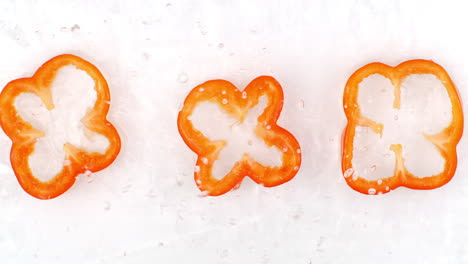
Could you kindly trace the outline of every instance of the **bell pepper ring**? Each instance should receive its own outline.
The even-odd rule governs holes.
[[[440,187],[449,182],[454,175],[457,165],[457,156],[456,147],[462,135],[464,118],[460,99],[454,84],[445,70],[439,65],[431,61],[423,60],[410,60],[393,67],[380,63],[371,63],[357,70],[348,80],[344,92],[343,102],[344,110],[348,122],[343,134],[342,157],[342,171],[347,184],[353,189],[361,193],[373,195],[387,193],[399,187],[406,187],[412,189],[426,190]],[[391,165],[387,167],[389,173],[385,175],[377,174],[373,177],[367,176],[378,167],[370,161],[387,159]],[[380,156],[365,154],[373,148],[388,151]],[[384,94],[389,95],[393,105],[386,105],[378,98],[383,98]],[[414,148],[419,152],[415,154],[403,141],[407,144],[418,144],[422,149]],[[360,158],[368,160],[369,164],[359,165],[354,160]],[[381,146],[379,141],[384,138],[392,141],[390,145]],[[437,157],[436,162],[432,163],[425,159],[429,154]],[[365,104],[373,104],[378,110],[370,110],[366,108]],[[421,108],[417,104],[422,102],[429,105]],[[362,151],[359,142],[367,142]],[[389,126],[385,125],[380,121],[389,120]],[[402,125],[392,125],[398,122],[407,122]],[[365,92],[373,94],[364,98]],[[421,132],[415,133],[410,128],[416,129]],[[388,118],[394,113],[394,118]],[[431,102],[443,102],[438,104]]]
[[[110,95],[108,86],[104,77],[94,65],[74,55],[64,54],[51,59],[41,66],[32,77],[19,79],[9,82],[0,94],[0,124],[3,130],[12,141],[10,159],[12,167],[20,185],[28,194],[39,199],[50,199],[61,195],[73,185],[77,176],[82,173],[87,174],[104,169],[114,161],[120,151],[121,143],[118,132],[106,118],[110,104]],[[64,127],[56,125],[60,122],[65,122]]]
[[[283,92],[281,86],[272,76],[260,76],[255,79],[242,91],[238,90],[232,83],[224,80],[211,80],[195,87],[188,95],[178,116],[178,129],[181,136],[188,147],[198,155],[194,172],[195,182],[204,195],[217,196],[238,188],[244,177],[250,177],[253,181],[266,187],[273,187],[289,181],[297,174],[301,164],[301,151],[299,143],[291,133],[276,124],[281,112],[283,104]],[[197,128],[191,120],[192,115],[198,106],[205,102],[213,103],[220,108],[222,112],[235,119],[237,123],[243,124],[248,113],[258,106],[266,96],[267,102],[265,108],[261,111],[259,116],[255,116],[254,122],[255,126],[253,134],[267,146],[277,149],[281,160],[279,166],[268,166],[264,165],[245,152],[239,158],[227,174],[223,175],[221,179],[215,178],[213,174],[213,164],[218,160],[220,152],[229,144],[224,139],[218,140],[210,139]]]

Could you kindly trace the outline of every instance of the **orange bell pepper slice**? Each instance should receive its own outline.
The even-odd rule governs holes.
[[[274,78],[267,76],[262,76],[255,79],[242,91],[238,90],[233,84],[224,80],[214,80],[208,81],[194,88],[186,98],[183,107],[178,116],[178,129],[184,141],[190,149],[198,155],[194,175],[195,181],[199,189],[207,195],[218,196],[238,187],[244,177],[250,177],[253,181],[266,187],[273,187],[284,183],[292,179],[297,173],[301,164],[301,151],[299,143],[291,133],[276,124],[278,118],[281,112],[283,103],[283,92],[281,86]],[[242,157],[222,179],[216,179],[212,174],[213,163],[216,161],[221,150],[227,144],[225,140],[212,141],[195,128],[189,117],[200,103],[207,101],[219,105],[223,111],[243,123],[248,111],[258,104],[260,96],[266,96],[268,100],[267,106],[257,120],[255,135],[264,141],[267,146],[274,146],[282,152],[282,166],[264,166],[244,152]]]
[[[446,71],[439,65],[431,61],[423,60],[411,60],[402,63],[395,67],[391,67],[380,63],[371,63],[357,70],[349,79],[345,88],[343,101],[344,109],[348,122],[343,135],[342,164],[343,175],[348,185],[353,189],[364,194],[381,194],[386,193],[401,186],[413,189],[427,190],[437,188],[449,182],[454,175],[457,165],[457,158],[456,147],[462,135],[464,122],[461,102],[456,88]],[[360,83],[366,78],[374,74],[378,74],[390,80],[393,87],[393,109],[400,109],[401,85],[407,76],[414,75],[429,74],[435,76],[444,86],[450,101],[452,118],[450,124],[438,133],[429,135],[425,133],[421,136],[434,145],[441,156],[445,161],[443,171],[438,174],[425,177],[418,177],[410,172],[405,165],[405,158],[402,145],[395,141],[389,148],[394,153],[395,161],[395,166],[393,175],[389,177],[371,180],[365,178],[353,169],[353,161],[356,127],[368,127],[370,132],[382,136],[386,131],[384,125],[379,123],[379,120],[372,120],[362,114],[361,107],[358,102],[358,96],[360,89]],[[379,87],[375,87],[377,92]]]
[[[121,143],[118,133],[112,124],[105,119],[109,109],[110,97],[109,89],[106,80],[96,67],[90,63],[76,56],[67,54],[55,57],[43,64],[32,77],[14,80],[7,84],[0,95],[0,124],[3,130],[12,141],[10,157],[13,170],[21,186],[28,194],[40,199],[49,199],[57,197],[69,189],[74,183],[77,176],[82,173],[99,171],[107,167],[114,161],[120,150]],[[15,102],[18,96],[23,93],[31,93],[38,96],[46,108],[50,111],[55,108],[51,87],[58,71],[63,67],[69,65],[86,72],[94,82],[94,88],[97,97],[94,106],[88,110],[81,120],[85,128],[106,137],[109,143],[105,153],[91,152],[79,148],[69,143],[65,144],[63,149],[67,161],[58,174],[48,181],[42,181],[33,175],[28,158],[34,151],[36,142],[39,138],[44,137],[46,133],[36,128],[30,123],[23,119],[15,106]]]

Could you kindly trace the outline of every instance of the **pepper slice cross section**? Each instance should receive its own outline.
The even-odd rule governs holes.
[[[194,172],[195,181],[199,189],[207,195],[218,196],[238,187],[244,177],[250,177],[253,181],[266,187],[273,187],[284,183],[292,179],[297,173],[301,164],[301,150],[298,142],[293,135],[276,123],[283,107],[283,91],[280,85],[273,77],[261,76],[253,80],[242,92],[229,82],[224,80],[211,80],[195,87],[188,95],[178,116],[178,129],[184,141],[190,149],[198,155]],[[221,152],[229,143],[222,139],[217,140],[210,138],[195,126],[191,117],[200,105],[207,102],[213,103],[221,108],[222,112],[236,119],[238,123],[244,122],[250,112],[257,108],[266,97],[266,106],[256,118],[254,132],[255,136],[263,141],[268,147],[272,147],[280,152],[281,161],[278,166],[266,166],[245,152],[229,171],[218,180],[213,173],[213,168],[219,157]]]
[[[12,167],[21,187],[29,194],[40,199],[50,199],[59,196],[70,188],[79,174],[99,171],[110,165],[116,158],[120,150],[121,142],[118,132],[106,118],[110,104],[110,93],[106,80],[95,66],[79,57],[73,55],[65,54],[53,58],[41,66],[32,77],[19,79],[9,82],[0,94],[0,124],[3,130],[12,141],[10,159]]]
[[[342,163],[342,171],[347,184],[353,189],[364,194],[383,194],[400,187],[425,190],[437,188],[452,180],[457,166],[457,156],[456,147],[462,135],[463,129],[463,113],[460,99],[454,84],[445,70],[439,65],[431,61],[423,60],[410,60],[393,67],[380,63],[371,63],[357,70],[349,79],[345,88],[343,100],[344,111],[348,122],[343,134]],[[383,98],[391,98],[392,102],[388,105]]]

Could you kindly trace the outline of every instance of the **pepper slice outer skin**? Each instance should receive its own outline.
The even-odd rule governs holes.
[[[383,194],[400,187],[406,187],[411,189],[426,190],[441,187],[450,181],[454,175],[457,165],[457,158],[456,147],[463,133],[464,120],[461,101],[457,89],[445,69],[432,61],[424,60],[410,60],[393,67],[380,63],[372,63],[364,66],[355,72],[349,79],[345,88],[343,100],[344,111],[348,122],[343,134],[342,157],[342,171],[348,185],[353,189],[364,194]],[[419,178],[412,174],[404,167],[403,158],[396,157],[396,162],[393,176],[376,180],[368,180],[356,175],[349,177],[354,173],[352,164],[355,130],[356,126],[368,126],[375,133],[382,133],[380,125],[362,115],[358,101],[359,85],[363,79],[373,74],[379,74],[389,79],[397,90],[404,78],[412,74],[432,74],[440,80],[446,89],[452,106],[452,121],[449,126],[436,135],[425,135],[426,139],[434,144],[445,161],[445,167],[441,173],[427,177]],[[401,144],[392,146],[392,151],[401,155]],[[394,103],[394,108],[398,108],[400,102]]]
[[[181,136],[189,148],[198,155],[194,177],[199,189],[209,196],[218,196],[237,188],[242,181],[244,177],[250,177],[253,181],[266,187],[273,187],[289,181],[297,174],[301,164],[301,151],[299,143],[291,133],[276,124],[281,112],[283,104],[283,91],[280,85],[272,76],[260,76],[255,79],[242,91],[238,90],[232,83],[224,80],[214,80],[208,81],[194,88],[185,99],[183,107],[178,116],[178,129]],[[270,167],[264,166],[245,154],[233,167],[229,173],[219,180],[212,176],[212,167],[221,149],[225,146],[226,142],[221,140],[212,141],[195,128],[189,117],[199,103],[207,101],[219,105],[222,110],[242,122],[247,114],[248,110],[257,105],[261,96],[267,96],[268,104],[262,114],[258,117],[255,132],[256,136],[262,139],[269,146],[274,146],[282,151],[282,165],[278,167]],[[225,99],[230,103],[222,103]]]
[[[110,105],[110,92],[105,78],[93,64],[79,57],[68,54],[63,54],[50,59],[39,68],[32,77],[17,79],[9,82],[0,94],[0,124],[3,130],[12,141],[12,146],[10,154],[10,159],[12,167],[20,185],[28,194],[39,199],[52,199],[64,193],[73,185],[78,175],[87,171],[94,172],[100,171],[110,165],[116,158],[120,150],[121,142],[118,132],[115,128],[106,118]],[[34,177],[28,163],[28,156],[34,152],[34,145],[37,138],[44,136],[43,132],[35,128],[20,117],[14,105],[17,95],[26,92],[35,94],[40,98],[48,110],[53,110],[54,106],[50,87],[59,69],[72,64],[78,69],[84,71],[94,80],[97,97],[95,104],[81,120],[87,129],[105,136],[109,141],[109,145],[104,155],[96,152],[89,153],[70,144],[65,144],[64,148],[66,159],[70,161],[68,165],[64,165],[62,171],[49,181],[45,182]]]

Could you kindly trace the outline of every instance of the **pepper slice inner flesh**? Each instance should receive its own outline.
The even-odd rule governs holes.
[[[414,74],[403,79],[399,89],[392,84],[390,80],[379,74],[373,74],[362,81],[359,86],[358,102],[361,108],[362,115],[377,124],[382,125],[381,135],[364,126],[357,126],[354,145],[353,166],[356,173],[366,179],[373,180],[390,177],[394,174],[395,165],[398,158],[403,158],[403,164],[410,173],[421,178],[438,174],[443,171],[445,162],[435,145],[430,142],[424,135],[434,135],[439,133],[449,125],[452,120],[451,103],[445,88],[438,78],[429,74],[420,75]],[[396,145],[401,145],[401,157],[398,157],[399,153],[394,149]]]
[[[71,65],[60,68],[50,86],[51,98],[50,104],[46,105],[40,97],[33,93],[27,92],[20,93],[16,98],[14,105],[20,117],[25,121],[31,124],[39,133],[31,138],[36,139],[33,152],[28,157],[28,163],[34,177],[43,182],[48,182],[61,172],[65,166],[69,165],[71,161],[65,158],[72,153],[66,153],[66,144],[71,144],[76,147],[90,152],[105,153],[109,146],[109,140],[104,136],[86,128],[81,119],[85,117],[89,110],[93,108],[97,98],[97,93],[94,88],[96,82],[84,71]]]
[[[222,111],[218,104],[206,101],[199,104],[195,109],[190,117],[195,128],[201,132],[212,141],[222,141],[225,145],[220,151],[217,158],[213,165],[212,176],[217,179],[221,179],[230,172],[237,162],[241,160],[245,153],[264,166],[271,167],[279,167],[282,163],[282,154],[280,150],[274,146],[269,146],[260,138],[255,135],[255,129],[258,124],[257,118],[264,112],[269,100],[263,95],[259,100],[258,104],[254,106],[248,111],[243,120],[239,120],[228,113]],[[209,162],[205,156],[202,161]],[[227,100],[223,103],[230,104]]]

